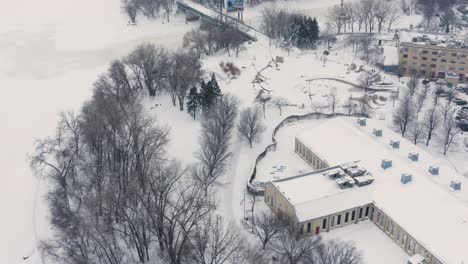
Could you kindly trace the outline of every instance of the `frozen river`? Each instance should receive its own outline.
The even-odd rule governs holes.
[[[46,237],[50,234],[47,222],[47,210],[43,197],[45,186],[34,177],[28,166],[27,153],[31,152],[34,139],[53,135],[59,111],[78,110],[80,106],[91,94],[93,80],[104,71],[111,60],[122,57],[137,45],[145,41],[176,47],[180,46],[183,34],[189,29],[182,17],[172,18],[171,23],[141,21],[138,27],[128,26],[126,18],[120,13],[119,0],[47,0],[41,1],[19,0],[3,0],[0,14],[0,180],[0,263],[42,263],[36,247],[38,239]]]

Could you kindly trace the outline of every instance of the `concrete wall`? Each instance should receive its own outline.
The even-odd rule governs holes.
[[[272,182],[268,182],[265,187],[264,196],[264,201],[275,213],[281,217],[285,217],[288,223],[291,227],[295,228],[298,221],[295,212],[294,208],[292,205],[283,194]]]
[[[445,78],[446,81],[456,85],[458,83],[464,83],[468,82],[465,76],[457,78],[446,78],[446,73],[449,71],[455,72],[460,75],[464,75],[468,74],[468,49],[441,47],[443,46],[435,46],[405,42],[399,44],[399,69],[403,75],[408,75],[415,73],[419,76],[427,78]]]

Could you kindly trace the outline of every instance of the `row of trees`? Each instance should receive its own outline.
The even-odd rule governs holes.
[[[94,87],[92,98],[86,102],[79,114],[65,113],[61,115],[55,136],[37,142],[35,152],[30,156],[31,165],[37,175],[45,177],[51,186],[47,196],[54,233],[53,239],[43,242],[42,247],[44,255],[60,263],[106,263],[113,264],[159,262],[174,264],[187,263],[246,263],[244,242],[235,228],[228,225],[216,214],[215,205],[209,191],[225,170],[229,156],[230,135],[237,113],[237,100],[231,96],[219,97],[205,116],[202,124],[201,149],[197,157],[198,163],[188,169],[166,155],[166,147],[169,141],[169,129],[158,124],[152,119],[147,117],[140,104],[144,90],[129,85],[129,79],[122,69],[123,64],[114,62],[106,73],[100,76]]]
[[[122,10],[129,18],[131,23],[135,24],[137,19],[137,15],[142,15],[150,19],[156,18],[162,11],[165,12],[168,23],[169,21],[170,15],[175,5],[175,0],[122,0],[121,4]]]
[[[189,90],[192,86],[198,83],[202,74],[200,58],[194,52],[180,49],[174,52],[170,52],[164,47],[147,43],[139,46],[125,58],[113,62],[109,70],[109,74],[100,76],[97,82],[102,86],[122,85],[127,92],[133,93],[142,91],[153,97],[162,93],[168,93],[174,106],[179,105],[180,110],[184,110],[185,100]]]
[[[342,5],[336,5],[328,9],[328,16],[329,22],[336,30],[338,34],[349,31],[349,32],[362,31],[370,33],[374,32],[376,30],[380,33],[386,26],[389,32],[392,26],[399,18],[401,13],[401,9],[395,1],[377,0],[361,0],[357,2],[347,2]]]
[[[400,98],[399,103],[394,112],[393,118],[393,122],[396,128],[402,135],[407,137],[415,144],[420,143],[424,143],[428,146],[434,137],[442,149],[444,155],[457,144],[457,139],[461,132],[456,123],[455,117],[456,109],[452,101],[450,95],[446,100],[442,101],[437,93],[434,93],[434,99],[429,108],[421,115],[430,87],[430,83],[420,86],[417,77],[411,77],[410,81],[407,83],[408,91]],[[442,89],[440,86],[436,89]]]
[[[271,38],[280,40],[288,45],[293,45],[303,49],[314,48],[319,36],[319,27],[316,19],[314,18],[304,16],[298,13],[286,11],[275,7],[268,7],[262,10],[262,22],[261,27],[267,36]]]
[[[204,55],[210,55],[224,49],[230,57],[232,51],[236,54],[236,58],[242,49],[242,45],[246,40],[244,36],[237,30],[236,30],[234,25],[228,24],[224,26],[219,26],[203,20],[199,29],[193,29],[184,36],[183,43],[184,47],[193,51],[200,57]]]
[[[446,33],[449,33],[452,27],[455,25],[457,18],[452,8],[454,3],[457,1],[453,0],[418,0],[417,5],[422,12],[424,21],[424,27],[427,29],[437,29],[439,24],[444,27]]]

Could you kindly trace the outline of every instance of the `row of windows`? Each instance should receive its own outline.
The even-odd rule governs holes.
[[[316,169],[328,168],[328,165],[321,161],[321,160],[302,144],[298,141],[296,139],[296,152],[298,153],[311,164]]]
[[[332,228],[336,226],[340,226],[340,225],[355,221],[357,215],[357,219],[362,219],[363,217],[363,212],[366,219],[369,215],[370,210],[370,206],[366,206],[364,211],[363,207],[359,208],[359,210],[354,210],[350,212],[345,212],[344,216],[344,220],[342,217],[343,214],[334,215],[330,216],[330,227]],[[323,230],[327,229],[327,218],[329,217],[326,217],[322,219],[321,228]],[[307,224],[306,231],[308,234],[312,232],[312,223],[310,222],[308,223]],[[301,226],[300,233],[301,234],[303,234],[303,226]],[[345,223],[342,223],[342,219],[343,221]]]
[[[447,62],[447,59],[442,59],[444,58],[440,59],[440,62],[445,63]],[[428,60],[428,57],[421,57],[421,60],[426,61]],[[457,61],[452,59],[451,61],[450,59],[450,63],[455,64],[457,63]],[[436,62],[439,60],[436,58],[431,58],[431,61]],[[465,64],[465,61],[463,60],[458,61],[459,64]],[[413,56],[412,58],[413,60],[417,60],[418,58],[417,56]],[[408,58],[408,56],[409,55],[405,54],[403,56],[404,59]]]
[[[448,52],[442,51],[432,51],[431,54],[434,55],[440,56],[444,56],[448,55]],[[465,58],[468,56],[465,54],[460,54],[456,52],[449,53],[451,57],[456,57],[460,55],[461,58]],[[427,50],[422,50],[421,53],[424,54],[429,54],[429,51]],[[401,50],[404,52],[408,52],[409,50],[409,49],[405,47]],[[413,50],[413,52],[418,52],[418,50]]]
[[[412,255],[417,253],[429,259],[431,257],[429,252],[418,244],[414,239],[401,229],[388,217],[384,214],[379,211],[377,214],[376,223],[385,233],[395,240],[395,242],[401,246],[405,251]],[[435,259],[433,259],[432,263],[436,264],[441,263]]]

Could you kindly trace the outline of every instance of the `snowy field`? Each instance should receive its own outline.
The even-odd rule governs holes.
[[[403,249],[402,249],[395,243],[381,230],[374,224],[369,221],[364,221],[357,224],[346,225],[348,226],[336,229],[328,233],[322,233],[323,239],[336,239],[349,240],[353,241],[358,249],[362,251],[363,255],[363,264],[373,264],[377,263],[382,264],[387,264],[406,263],[408,256]]]
[[[170,23],[141,21],[137,27],[127,26],[127,19],[120,12],[120,1],[110,0],[93,1],[51,0],[41,1],[7,0],[2,2],[0,13],[0,114],[2,122],[0,133],[0,171],[2,171],[0,189],[0,207],[1,211],[0,228],[0,263],[41,263],[36,247],[37,240],[46,237],[49,233],[46,207],[42,197],[45,189],[43,184],[35,178],[29,168],[26,154],[31,152],[34,139],[53,135],[56,124],[58,112],[68,110],[78,110],[81,105],[91,94],[92,84],[107,67],[110,62],[127,54],[138,44],[147,41],[176,48],[181,46],[183,35],[197,24],[186,24],[183,16],[172,17]],[[21,258],[31,256],[25,261]]]

